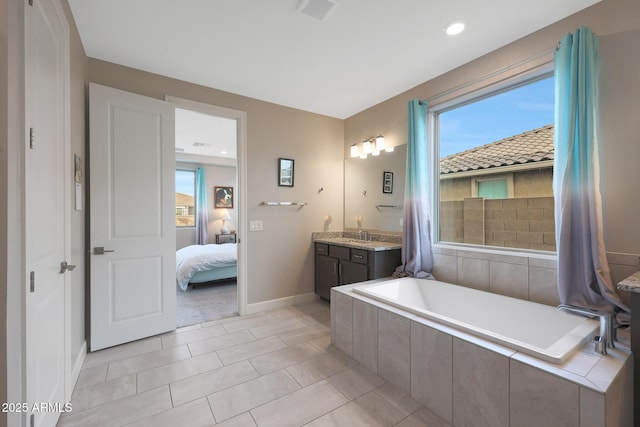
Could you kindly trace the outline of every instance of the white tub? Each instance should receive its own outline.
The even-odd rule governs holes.
[[[580,346],[595,335],[598,329],[598,321],[558,311],[554,307],[437,281],[408,278],[402,278],[356,287],[353,291],[420,316],[466,332],[530,355],[554,363],[562,363]]]

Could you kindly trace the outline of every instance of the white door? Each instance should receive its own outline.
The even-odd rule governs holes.
[[[25,87],[27,139],[25,143],[25,199],[26,225],[25,232],[26,268],[25,299],[26,307],[26,395],[33,426],[55,426],[60,412],[34,410],[33,404],[47,403],[63,405],[69,393],[65,388],[67,328],[65,324],[66,290],[69,280],[67,269],[61,269],[61,264],[69,256],[69,196],[72,170],[69,159],[68,60],[68,28],[61,8],[56,0],[41,0],[25,8]]]
[[[175,139],[174,106],[170,103],[91,83],[90,88],[90,298],[90,348],[93,351],[176,329],[175,312],[176,285],[175,278]]]

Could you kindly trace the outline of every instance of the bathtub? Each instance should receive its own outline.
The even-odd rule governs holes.
[[[411,278],[400,278],[372,284],[366,284],[353,288],[353,292],[396,307],[414,314],[485,339],[512,349],[552,363],[561,364],[579,347],[595,335],[599,327],[598,321],[558,311],[554,307],[437,281]]]

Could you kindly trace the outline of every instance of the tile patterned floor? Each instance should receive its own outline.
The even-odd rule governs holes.
[[[179,329],[175,332],[157,336],[88,354],[72,397],[73,411],[62,415],[57,427],[122,426],[239,427],[298,426],[353,426],[444,427],[449,425],[413,400],[330,344],[329,305],[321,300],[248,316],[223,319]]]

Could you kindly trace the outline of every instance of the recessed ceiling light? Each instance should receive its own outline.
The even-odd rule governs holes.
[[[226,150],[222,150],[221,152],[220,150],[220,154],[224,154],[222,155],[227,154],[227,151]]]
[[[444,30],[446,34],[451,36],[459,34],[465,29],[465,25],[464,22],[460,21],[455,21],[445,26]]]

